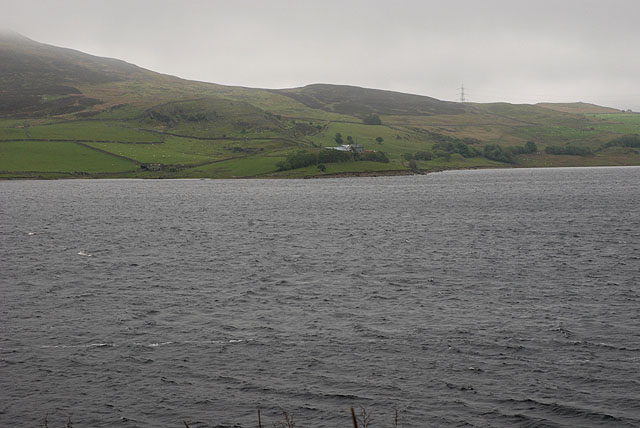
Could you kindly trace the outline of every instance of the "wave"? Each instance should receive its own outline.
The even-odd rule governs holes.
[[[61,344],[53,345],[41,345],[40,348],[48,349],[53,348],[78,348],[109,347],[113,347],[117,346],[113,343],[90,343],[92,344],[70,345]]]
[[[523,425],[526,426],[556,426],[550,424],[549,418],[565,418],[570,419],[574,422],[579,419],[585,421],[585,426],[595,425],[602,426],[608,426],[627,427],[632,427],[636,426],[633,422],[624,418],[615,416],[596,409],[586,409],[578,407],[574,405],[564,404],[554,402],[548,403],[532,399],[517,400],[515,399],[508,399],[500,402],[504,405],[519,413],[509,416],[521,416],[537,423],[544,422],[544,425]]]
[[[176,341],[152,342],[147,343],[139,342],[133,342],[132,345],[137,346],[141,346],[153,348],[169,345],[188,345],[192,344],[199,345],[222,344],[235,344],[254,341],[252,339],[227,339],[223,340],[190,341],[174,342]],[[44,349],[69,348],[91,348],[110,347],[129,346],[129,343],[121,343],[105,342],[103,343],[77,344],[75,345],[65,344],[41,345],[38,347]]]

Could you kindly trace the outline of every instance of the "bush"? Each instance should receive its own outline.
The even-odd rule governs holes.
[[[318,158],[317,154],[303,150],[296,151],[298,152],[287,155],[285,161],[278,162],[277,167],[281,171],[300,168],[316,164],[318,163]]]
[[[352,160],[352,156],[350,152],[347,152],[335,150],[323,150],[318,153],[317,158],[318,163],[328,163],[347,162]]]
[[[354,160],[362,160],[386,163],[389,163],[389,159],[384,152],[366,152],[357,157],[350,152],[334,150],[323,150],[319,152],[313,152],[304,150],[300,150],[293,153],[288,154],[285,160],[277,163],[276,166],[279,171],[283,171],[306,167],[312,165],[318,165],[318,169],[322,171],[326,170],[326,163],[333,163],[348,162]]]
[[[390,161],[388,157],[384,152],[379,151],[377,152],[366,152],[361,155],[361,160],[365,161],[369,161],[385,163],[389,163]]]
[[[640,135],[627,135],[614,139],[607,143],[603,146],[604,148],[608,147],[619,146],[623,147],[640,148]]]
[[[460,141],[459,141],[455,143],[455,153],[458,153],[464,157],[468,158],[472,157],[472,153],[468,145]]]
[[[535,153],[538,151],[538,148],[535,142],[531,141],[527,141],[524,146],[525,152],[526,153],[530,154]]]
[[[467,158],[481,156],[481,152],[474,147],[470,146],[464,142],[456,139],[457,140],[443,142],[439,142],[433,145],[432,149],[434,153],[441,151],[446,152],[450,154],[458,153]]]
[[[507,151],[508,150],[509,150],[511,154],[515,155],[526,154],[536,153],[538,150],[536,143],[532,141],[528,141],[524,146],[520,146],[508,147]]]
[[[511,152],[502,148],[501,146],[494,144],[488,144],[484,146],[483,155],[488,159],[498,161],[498,162],[513,163],[513,157]]]
[[[569,145],[564,147],[556,146],[547,146],[545,149],[545,153],[549,154],[560,155],[568,155],[583,156],[592,155],[593,151],[586,147],[581,147]]]
[[[367,125],[380,125],[383,123],[382,122],[380,118],[377,114],[370,114],[363,119],[363,123]]]
[[[435,150],[433,154],[435,158],[441,158],[445,160],[445,161],[449,161],[451,157],[451,153],[447,152],[449,151],[439,150]]]
[[[285,161],[280,161],[276,163],[277,170],[280,171],[284,171],[292,169],[290,164],[289,164]]]
[[[422,152],[417,152],[414,156],[415,159],[418,160],[427,161],[433,159],[433,153],[429,151],[420,151]]]

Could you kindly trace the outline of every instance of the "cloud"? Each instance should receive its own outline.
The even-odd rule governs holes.
[[[640,31],[635,22],[640,13],[640,3],[635,0],[574,0],[525,2],[500,0],[400,1],[327,0],[322,2],[299,0],[247,1],[99,0],[90,2],[77,0],[4,2],[0,0],[3,13],[0,23],[39,41],[77,49],[102,56],[117,57],[153,70],[188,78],[226,84],[260,87],[289,87],[318,82],[351,84],[423,94],[453,100],[461,83],[469,88],[470,100],[482,102],[502,100],[511,102],[574,101],[580,100],[640,110],[639,58],[632,49],[640,43]]]

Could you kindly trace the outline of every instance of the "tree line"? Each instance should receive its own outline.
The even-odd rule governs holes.
[[[279,171],[301,168],[314,165],[318,165],[319,169],[324,171],[327,163],[338,163],[354,161],[368,161],[385,163],[389,163],[389,158],[385,153],[380,151],[374,152],[357,153],[334,150],[323,150],[318,152],[306,150],[299,150],[287,155],[285,160],[278,162],[276,165]]]
[[[458,154],[465,158],[482,157],[500,162],[511,163],[515,162],[515,155],[536,153],[538,148],[535,142],[531,141],[526,142],[523,146],[504,147],[496,144],[487,144],[481,149],[470,145],[461,140],[453,140],[455,141],[438,142],[433,145],[431,151],[420,151],[413,154],[409,153],[404,153],[404,159],[408,161],[415,160],[419,160],[426,161],[434,159],[441,158],[448,161],[453,154]]]

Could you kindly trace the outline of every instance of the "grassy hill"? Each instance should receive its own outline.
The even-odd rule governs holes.
[[[617,113],[621,110],[608,107],[599,106],[594,104],[579,102],[574,103],[538,103],[537,105],[541,107],[548,108],[554,110],[568,113],[585,114],[596,114]]]
[[[319,84],[293,89],[271,90],[245,88],[190,81],[149,71],[128,63],[38,43],[17,34],[1,34],[0,45],[0,178],[119,177],[205,177],[220,178],[243,177],[291,177],[354,174],[392,174],[461,168],[581,165],[640,165],[640,148],[621,137],[640,133],[640,115],[581,103],[531,105],[454,103],[423,96],[348,86]],[[355,156],[327,154],[326,146],[338,146],[338,142],[362,144],[366,152]]]

